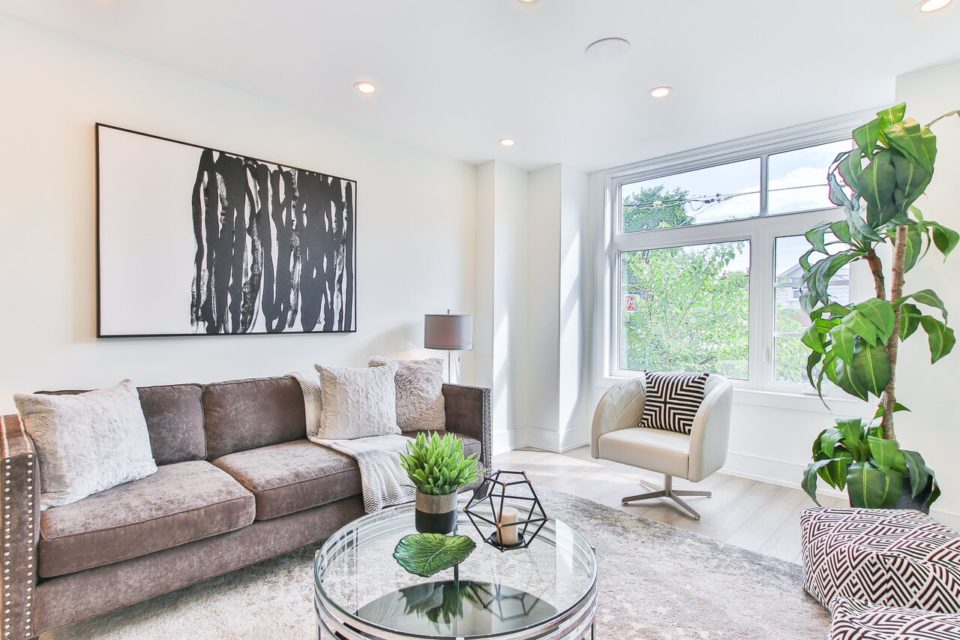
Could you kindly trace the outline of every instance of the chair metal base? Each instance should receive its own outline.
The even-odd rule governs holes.
[[[686,501],[682,500],[680,496],[693,497],[711,497],[713,492],[707,491],[675,490],[672,487],[672,476],[665,474],[663,489],[642,494],[622,498],[622,504],[625,505],[632,502],[660,498],[670,498],[683,514],[695,520],[701,519],[699,513],[689,506]]]

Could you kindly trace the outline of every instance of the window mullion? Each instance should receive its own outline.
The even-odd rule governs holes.
[[[769,175],[769,154],[763,154],[760,159],[760,216],[766,216],[768,212],[768,197]]]

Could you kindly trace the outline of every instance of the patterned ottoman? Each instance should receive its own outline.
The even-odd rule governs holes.
[[[903,510],[842,509],[812,508],[801,513],[802,551],[805,590],[827,608],[836,596],[894,607],[910,607],[945,613],[960,613],[960,535],[918,511]]]
[[[868,604],[842,597],[834,598],[832,606],[832,619],[828,640],[955,640],[960,637],[960,615],[928,612],[924,610]]]

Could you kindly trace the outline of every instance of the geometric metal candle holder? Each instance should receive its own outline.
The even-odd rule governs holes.
[[[524,471],[498,471],[487,476],[476,490],[465,508],[465,512],[479,534],[486,542],[502,551],[524,548],[528,547],[548,520],[544,508]],[[518,527],[518,543],[514,545],[506,545],[501,542],[500,525],[503,508],[507,502],[520,511],[517,522],[503,527]],[[517,503],[524,503],[522,511]]]

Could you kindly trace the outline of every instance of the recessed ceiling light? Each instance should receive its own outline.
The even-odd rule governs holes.
[[[372,94],[376,92],[376,86],[372,82],[366,81],[359,81],[354,84],[354,88],[360,93],[365,94]]]
[[[663,98],[667,96],[672,92],[672,88],[668,86],[658,86],[650,90],[650,95],[655,98]]]
[[[526,4],[531,4],[537,1],[538,0],[519,0],[521,3]]]
[[[931,13],[942,9],[951,3],[952,0],[925,0],[920,3],[919,10],[924,13]]]
[[[503,138],[499,140],[499,144],[504,147],[511,147],[515,145],[515,140],[511,138]]]
[[[592,57],[605,58],[619,57],[625,55],[629,50],[631,45],[629,41],[620,37],[607,37],[595,41],[589,44],[585,50],[585,54]]]

